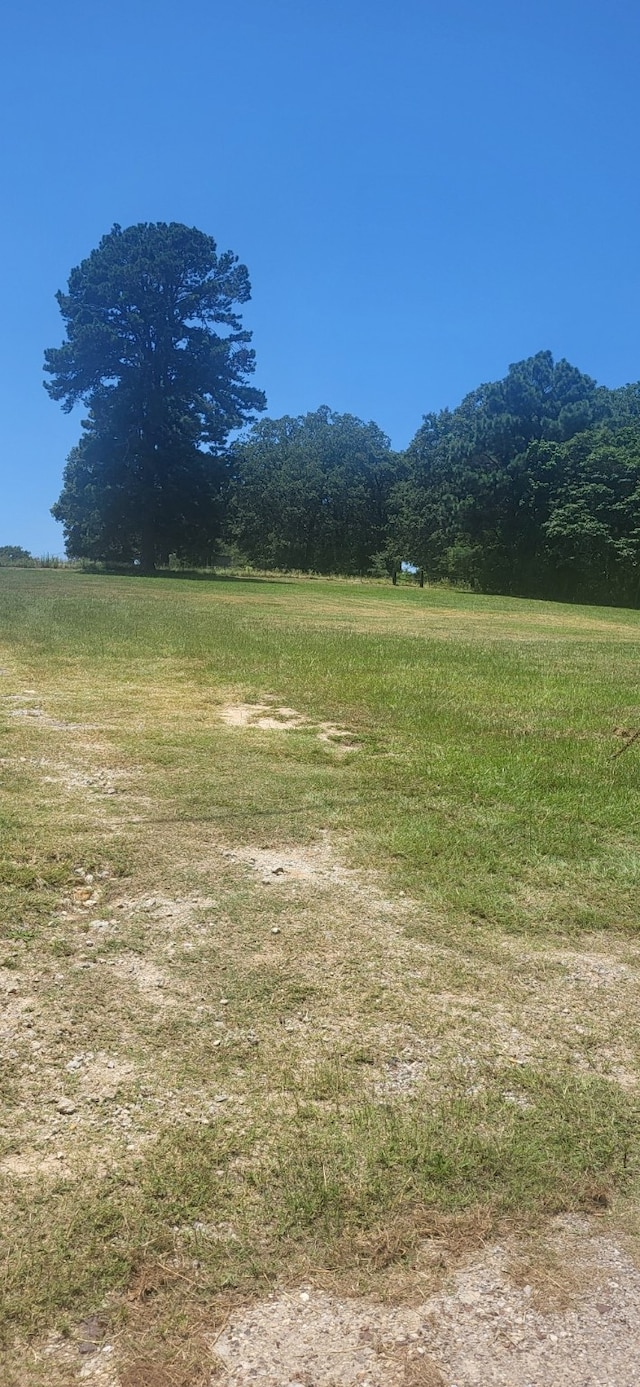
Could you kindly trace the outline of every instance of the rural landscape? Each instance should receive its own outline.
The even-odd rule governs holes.
[[[2,571],[3,959],[3,1375],[8,1384],[94,1382],[109,1387],[160,1387],[214,1382],[419,1384],[588,1382],[633,1382],[638,1343],[620,1338],[621,1319],[633,1328],[640,1312],[638,1258],[637,769],[637,612],[554,604],[366,580],[231,576],[139,578],[42,569]]]
[[[114,0],[105,8],[32,0],[8,9],[0,51],[3,146],[0,578],[0,1387],[639,1387],[640,1373],[640,190],[633,170],[640,108],[640,9],[625,4],[442,0],[213,3],[209,0]]]
[[[625,1324],[640,1328],[638,1193],[638,661],[640,546],[640,387],[607,388],[544,350],[424,421],[406,450],[395,453],[379,425],[322,407],[305,416],[257,419],[267,400],[251,383],[256,361],[238,309],[251,296],[247,268],[202,231],[172,222],[113,227],[57,293],[66,339],[44,356],[46,392],[68,413],[86,407],[52,515],[63,525],[66,557],[35,558],[19,544],[0,548],[1,595],[3,1118],[0,1159],[4,1190],[2,1332],[5,1377],[12,1387],[92,1381],[105,1387],[202,1387],[218,1381],[274,1387],[469,1387],[476,1382],[632,1385],[640,1368],[639,1348],[618,1342],[620,1268],[624,1269]]]

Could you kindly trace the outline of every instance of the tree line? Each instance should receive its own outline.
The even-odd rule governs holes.
[[[68,411],[81,400],[88,410],[80,440],[69,456],[54,516],[63,523],[68,556],[136,566],[147,572],[174,559],[188,566],[212,563],[223,544],[256,568],[381,575],[405,561],[423,569],[430,580],[447,580],[485,592],[636,605],[640,600],[640,383],[609,390],[546,350],[510,367],[505,378],[474,389],[456,408],[428,414],[405,452],[394,451],[379,425],[324,407],[300,417],[260,418],[267,400],[250,382],[256,363],[237,308],[251,296],[248,272],[230,251],[219,255],[213,238],[177,223],[142,224],[123,230],[117,225],[70,276],[68,291],[57,296],[67,332],[64,344],[45,353],[48,392]]]
[[[23,547],[18,545],[1,545],[0,550],[0,568],[55,568],[65,566],[65,561],[54,555],[46,553],[39,556],[35,556]]]

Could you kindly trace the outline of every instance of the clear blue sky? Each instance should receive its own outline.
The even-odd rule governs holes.
[[[59,491],[65,456],[78,434],[81,411],[67,418],[42,389],[42,350],[63,340],[55,292],[113,223],[178,219],[204,230],[248,264],[254,292],[245,314],[257,354],[255,383],[266,390],[270,415],[304,412],[322,403],[380,423],[397,447],[408,443],[425,411],[456,404],[467,390],[503,374],[510,362],[547,347],[610,386],[640,378],[640,182],[638,178],[640,8],[623,0],[290,0],[115,0],[100,6],[85,0],[16,0],[5,12],[0,63],[3,145],[0,170],[5,212],[0,225],[2,314],[0,543],[21,543],[35,552],[62,551],[61,530],[47,514]]]

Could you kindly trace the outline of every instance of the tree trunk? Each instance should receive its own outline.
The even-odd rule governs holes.
[[[144,472],[144,487],[142,503],[140,558],[141,573],[146,574],[154,574],[156,566],[155,521],[154,504],[154,456],[152,450],[148,450],[146,457],[146,464]]]
[[[155,573],[156,569],[155,558],[155,547],[151,534],[147,533],[142,535],[140,562],[140,569],[143,574],[148,575]]]

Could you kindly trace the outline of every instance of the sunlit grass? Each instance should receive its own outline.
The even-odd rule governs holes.
[[[177,815],[234,823],[235,833],[253,832],[257,818],[280,831],[350,830],[353,854],[394,872],[396,881],[462,916],[479,914],[511,926],[571,924],[567,909],[541,903],[557,883],[574,896],[573,923],[605,928],[613,920],[634,927],[639,873],[636,833],[639,802],[637,750],[615,757],[621,746],[615,730],[640,724],[638,640],[640,620],[635,613],[364,585],[352,583],[106,579],[63,573],[3,574],[5,636],[18,642],[22,660],[36,666],[33,679],[53,681],[59,715],[70,721],[108,720],[109,731],[155,778],[156,793],[173,799]],[[304,732],[279,739],[275,778],[273,738],[254,736],[243,751],[249,774],[237,776],[237,736],[216,724],[216,709],[226,689],[250,700],[268,693],[313,717],[339,720],[360,736],[363,750],[336,766]],[[537,913],[522,903],[541,892]]]
[[[637,1180],[637,1067],[640,1050],[636,998],[640,743],[622,749],[640,720],[638,614],[343,581],[127,579],[51,570],[0,573],[2,840],[0,848],[0,981],[17,979],[3,1081],[7,1323],[30,1333],[81,1315],[123,1291],[155,1261],[192,1280],[201,1304],[234,1288],[244,1294],[298,1272],[373,1266],[372,1246],[394,1226],[426,1232],[429,1218],[537,1220],[557,1210],[601,1208]],[[344,874],[267,886],[242,852],[316,851],[327,843]],[[227,726],[220,716],[225,704],[263,702],[295,708],[305,721],[289,732]],[[92,1101],[68,1060],[90,1053],[128,1066],[114,1097]],[[610,959],[614,984],[583,980],[573,956]],[[324,721],[350,731],[354,746],[340,751],[317,736]],[[419,1076],[415,1086],[388,1088],[410,1048]],[[157,919],[145,898],[179,902],[176,917]],[[50,1098],[64,1090],[78,1110],[57,1119]],[[398,1261],[410,1265],[416,1234],[394,1242]],[[80,898],[90,877],[97,901],[89,910]],[[52,1170],[59,1144],[69,1166]],[[198,1270],[191,1267],[196,1224]]]

